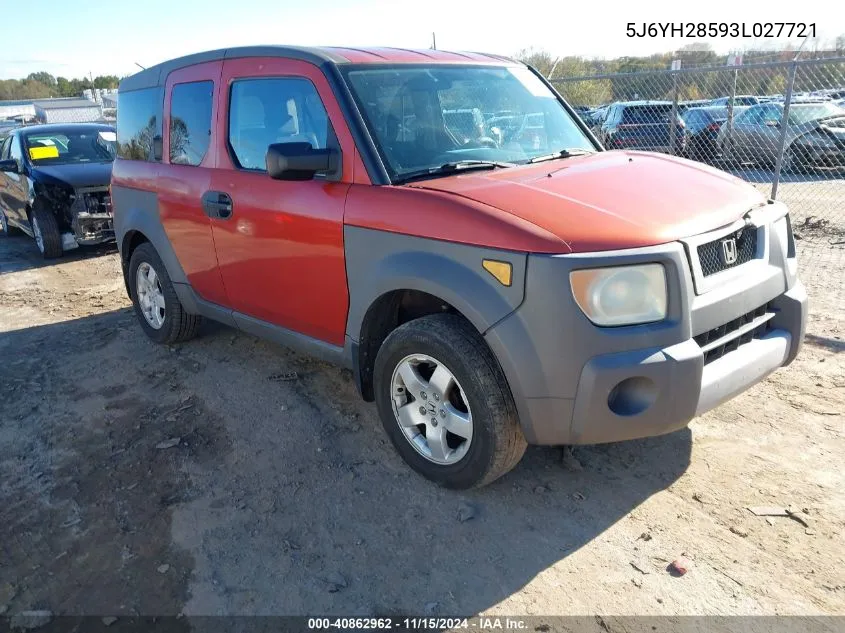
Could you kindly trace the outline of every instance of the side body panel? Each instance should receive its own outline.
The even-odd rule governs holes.
[[[311,63],[277,58],[246,58],[225,60],[218,103],[216,166],[212,175],[211,189],[229,194],[234,209],[229,219],[216,219],[212,222],[218,262],[230,305],[235,311],[337,346],[343,346],[348,302],[343,243],[343,214],[347,191],[355,176],[355,146],[338,105],[322,72]],[[340,183],[320,178],[301,182],[272,180],[265,172],[240,169],[233,160],[228,143],[228,104],[232,84],[239,79],[274,78],[280,77],[305,78],[315,86],[327,112],[342,151],[342,175]]]
[[[0,202],[3,206],[10,225],[29,228],[26,216],[26,208],[30,190],[29,179],[25,174],[6,172],[1,172],[0,177]]]
[[[11,225],[30,231],[29,223],[26,214],[26,208],[31,196],[31,182],[27,174],[28,170],[28,165],[25,158],[22,158],[19,167],[19,173],[7,172],[0,173],[0,198],[6,213],[7,219]],[[11,144],[18,144],[19,149],[21,143],[19,135],[11,134]]]
[[[224,305],[228,302],[217,263],[210,219],[205,213],[201,203],[202,195],[211,188],[211,168],[215,165],[216,157],[212,149],[218,142],[218,132],[214,123],[217,117],[217,99],[213,99],[211,135],[208,150],[199,166],[170,164],[170,146],[171,100],[173,85],[199,81],[213,81],[215,96],[220,90],[220,76],[223,62],[208,62],[174,71],[166,79],[163,124],[163,162],[156,185],[158,196],[160,218],[168,238],[181,263],[189,282],[197,294],[205,300]]]
[[[123,178],[111,186],[112,203],[115,210],[114,219],[115,233],[118,247],[121,251],[125,275],[129,260],[125,248],[134,233],[141,233],[151,242],[166,266],[169,276],[174,284],[188,286],[189,280],[160,220],[158,196],[152,184],[156,179],[159,165],[152,163],[143,163],[139,161],[116,161],[116,171],[120,173],[132,172],[133,176],[130,181],[137,186],[128,186]],[[147,182],[147,187],[142,188],[138,186],[142,180]],[[120,166],[122,162],[135,164]]]

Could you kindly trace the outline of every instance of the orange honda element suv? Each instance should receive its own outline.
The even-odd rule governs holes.
[[[375,402],[385,431],[408,465],[439,484],[462,489],[487,484],[516,466],[528,444],[564,445],[609,442],[667,433],[741,392],[793,360],[802,342],[807,309],[787,207],[725,172],[680,158],[639,151],[606,151],[540,74],[517,61],[490,55],[427,50],[266,47],[215,50],[169,61],[125,79],[120,85],[117,150],[111,186],[115,229],[129,294],[146,335],[163,344],[192,338],[204,316],[351,367],[362,398]]]

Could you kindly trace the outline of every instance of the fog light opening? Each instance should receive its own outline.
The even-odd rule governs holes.
[[[632,416],[640,414],[651,406],[657,398],[658,390],[657,386],[651,379],[644,377],[633,377],[624,380],[616,385],[611,391],[608,397],[608,406],[613,413],[620,416]]]

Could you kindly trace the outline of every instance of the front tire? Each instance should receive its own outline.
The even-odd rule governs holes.
[[[55,216],[51,211],[40,206],[36,206],[31,213],[31,225],[36,244],[44,259],[52,259],[60,257],[63,252],[61,235],[57,220]]]
[[[782,172],[789,174],[800,174],[803,170],[803,166],[801,158],[793,147],[790,147],[785,151],[782,163]]]
[[[129,269],[130,294],[135,311],[142,328],[149,338],[160,344],[171,344],[186,341],[195,337],[201,323],[201,317],[187,313],[179,300],[165,267],[157,252],[150,243],[144,243],[137,247],[132,254]]]
[[[400,455],[412,468],[427,478],[447,488],[464,489],[486,485],[508,472],[519,462],[527,446],[519,425],[515,404],[507,382],[495,357],[472,326],[459,316],[439,314],[424,317],[405,323],[390,334],[380,348],[375,361],[374,384],[376,404],[385,430]]]

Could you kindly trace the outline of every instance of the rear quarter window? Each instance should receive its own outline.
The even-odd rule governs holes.
[[[214,85],[211,80],[173,85],[170,104],[169,157],[170,163],[196,166],[201,164],[210,143],[212,104]]]
[[[157,162],[161,161],[162,115],[163,105],[163,90],[159,87],[118,93],[117,141],[117,156],[123,159]]]

